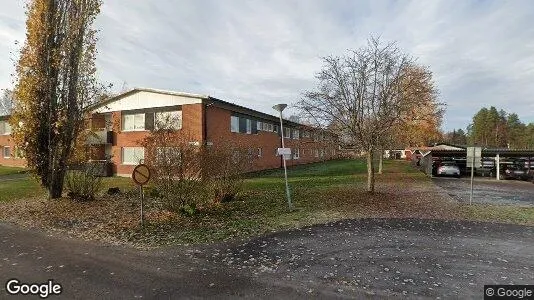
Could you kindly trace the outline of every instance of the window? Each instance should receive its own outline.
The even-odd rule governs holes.
[[[9,146],[4,146],[3,149],[3,157],[6,158],[10,158],[11,156],[11,151]]]
[[[252,121],[250,119],[246,119],[246,132],[247,134],[251,134],[252,132]]]
[[[263,123],[263,130],[266,131],[273,132],[275,131],[274,128],[273,124],[267,123]]]
[[[182,128],[182,111],[170,111],[166,112],[156,112],[155,115],[155,124],[154,128],[157,129],[167,129],[178,130]]]
[[[257,129],[258,131],[262,131],[263,130],[262,125],[263,127],[262,123],[263,124],[261,121],[257,121]]]
[[[231,116],[231,132],[238,133],[239,131],[239,118],[236,116]]]
[[[16,146],[15,148],[14,146],[14,157],[17,158],[24,158],[24,153],[22,149],[20,147]]]
[[[290,128],[286,128],[288,127],[284,128],[284,138],[290,138]]]
[[[122,130],[125,131],[140,131],[145,130],[145,115],[144,113],[140,113],[138,114],[127,114],[123,115]]]
[[[317,149],[315,149],[315,157],[319,157],[319,150]]]
[[[300,157],[300,149],[298,148],[294,148],[293,151],[293,159],[299,159]]]
[[[260,147],[258,148],[257,149],[258,153],[258,157],[262,157],[262,148]]]
[[[294,129],[293,132],[293,138],[295,139],[299,139],[300,137],[300,133],[298,129]]]
[[[179,166],[181,163],[182,158],[180,148],[178,147],[157,147],[156,150],[155,157],[155,161],[157,165],[168,166]]]
[[[324,149],[320,149],[320,157],[324,157]]]
[[[136,165],[140,163],[144,160],[144,148],[142,147],[123,147],[122,150],[122,164],[129,165]]]
[[[310,132],[308,131],[303,131],[302,136],[304,138],[309,138],[310,136]]]
[[[11,127],[8,121],[0,121],[0,135],[7,135],[11,134]]]

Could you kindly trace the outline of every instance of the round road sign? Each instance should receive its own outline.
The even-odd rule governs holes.
[[[143,164],[140,164],[135,167],[132,173],[132,178],[134,182],[138,185],[145,185],[150,179],[151,174],[150,170],[147,165]]]

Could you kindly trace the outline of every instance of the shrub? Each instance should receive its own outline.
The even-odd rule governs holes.
[[[145,164],[150,166],[154,174],[152,182],[153,188],[150,193],[160,201],[163,208],[172,212],[188,215],[193,215],[204,206],[215,203],[225,202],[233,200],[241,189],[243,180],[242,174],[250,167],[252,154],[249,150],[230,143],[217,141],[213,146],[204,146],[194,142],[194,138],[185,132],[173,130],[168,126],[158,126],[163,129],[155,130],[141,142],[145,149]]]
[[[86,164],[80,168],[82,169],[71,170],[67,171],[65,182],[68,192],[67,194],[70,199],[81,201],[85,201],[94,200],[96,194],[102,190],[102,178],[96,175],[94,165]]]
[[[222,142],[219,142],[216,148],[205,148],[202,160],[204,178],[208,182],[213,203],[229,202],[235,199],[237,195],[242,189],[244,179],[243,174],[251,170],[253,159],[252,153],[246,148]]]

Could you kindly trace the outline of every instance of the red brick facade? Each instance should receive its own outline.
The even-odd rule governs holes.
[[[0,135],[0,165],[4,166],[23,167],[26,165],[26,160],[20,157],[17,157],[15,149],[16,149],[15,143],[10,135]],[[9,156],[5,156],[5,150],[6,146],[8,148]]]
[[[281,147],[281,140],[278,132],[260,130],[249,133],[231,132],[231,115],[239,114],[242,118],[248,118],[257,122],[267,122],[274,125],[280,125],[276,117],[268,115],[206,96],[196,100],[184,101],[177,106],[182,112],[182,127],[177,134],[187,135],[188,138],[200,145],[205,143],[214,147],[228,142],[248,149],[256,157],[252,168],[256,170],[278,168],[282,166],[281,157],[276,155],[276,149]],[[122,131],[122,119],[123,111],[111,109],[94,115],[90,123],[91,128],[109,131],[112,137],[109,141],[103,142],[92,146],[91,155],[93,159],[111,159],[113,174],[128,176],[133,171],[134,165],[122,163],[123,147],[141,147],[140,143],[151,132],[147,130],[139,131]],[[285,147],[299,150],[299,157],[293,157],[287,161],[288,166],[338,158],[337,144],[332,136],[324,133],[313,133],[313,128],[291,122],[285,121],[284,127],[300,130],[300,138],[285,138]],[[24,159],[11,157],[6,159],[0,154],[0,165],[17,166],[24,166]],[[12,157],[14,146],[9,135],[0,135],[0,146],[11,146]],[[154,108],[145,105],[144,109],[130,110],[142,113]],[[306,137],[305,132],[309,132],[311,137]]]

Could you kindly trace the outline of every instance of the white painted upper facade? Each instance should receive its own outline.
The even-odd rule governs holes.
[[[133,110],[142,109],[174,106],[192,104],[198,104],[202,102],[202,99],[208,98],[208,96],[202,95],[172,92],[147,89],[135,89],[131,91],[117,96],[111,99],[107,104],[97,107],[94,111],[94,113],[107,113],[115,111]]]

